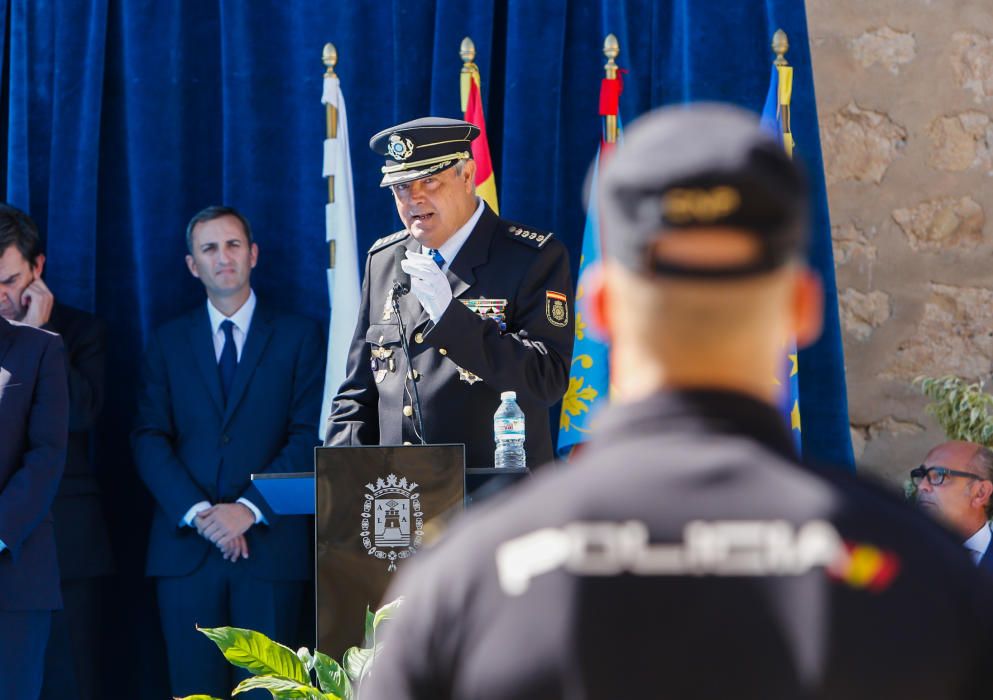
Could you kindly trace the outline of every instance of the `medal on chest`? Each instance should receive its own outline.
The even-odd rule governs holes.
[[[494,321],[498,326],[502,332],[507,330],[505,311],[508,303],[508,299],[486,298],[460,299],[460,301],[470,310],[484,318]]]
[[[474,299],[459,299],[467,308],[480,316],[496,323],[500,331],[504,332],[507,328],[505,311],[508,303],[507,299],[483,298]],[[482,380],[479,376],[455,364],[460,381],[472,385]]]

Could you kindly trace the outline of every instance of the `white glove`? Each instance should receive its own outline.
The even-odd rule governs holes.
[[[450,284],[445,274],[438,266],[431,256],[424,254],[407,251],[405,260],[401,261],[401,268],[411,276],[411,291],[417,298],[433,322],[437,323],[451,302],[453,296]]]

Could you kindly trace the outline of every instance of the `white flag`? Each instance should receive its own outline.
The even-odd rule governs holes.
[[[345,377],[348,351],[357,320],[360,303],[360,295],[353,182],[348,143],[348,130],[345,104],[338,79],[335,75],[324,79],[322,103],[336,105],[338,114],[337,138],[325,140],[323,172],[325,177],[334,175],[334,203],[326,204],[326,241],[336,241],[335,267],[327,271],[330,313],[324,397],[319,425],[319,438],[323,441],[333,400]]]

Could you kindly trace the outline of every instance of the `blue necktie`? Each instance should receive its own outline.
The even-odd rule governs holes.
[[[439,268],[443,269],[445,263],[445,259],[443,257],[437,249],[428,249],[428,253],[433,259]]]
[[[237,366],[237,351],[233,334],[234,325],[231,320],[224,320],[220,327],[223,331],[225,336],[225,340],[218,364],[223,394],[226,401],[233,382]]]

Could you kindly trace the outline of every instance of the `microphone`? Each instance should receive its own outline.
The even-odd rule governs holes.
[[[411,284],[411,280],[410,275],[403,270],[401,264],[405,257],[406,249],[399,245],[394,251],[394,257],[395,277],[393,285],[394,299],[409,293]]]
[[[394,251],[395,278],[393,283],[392,294],[390,301],[397,320],[401,347],[408,368],[409,378],[405,378],[404,381],[410,381],[413,399],[412,403],[417,435],[422,445],[427,445],[426,441],[417,382],[414,378],[409,346],[406,336],[406,329],[400,311],[399,298],[410,292],[411,276],[403,270],[401,264],[405,257],[406,249],[399,245]]]

